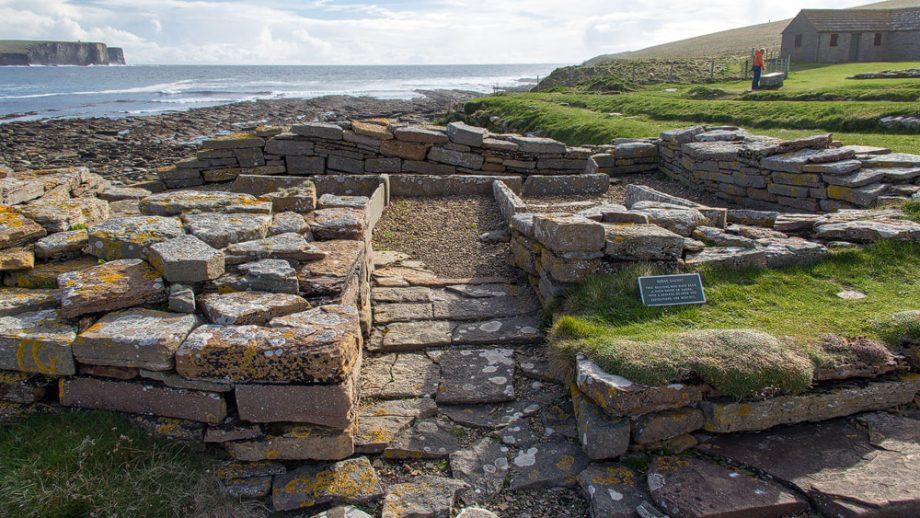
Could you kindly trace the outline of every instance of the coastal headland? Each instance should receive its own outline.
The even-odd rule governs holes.
[[[126,65],[123,49],[116,47],[109,47],[105,43],[97,42],[30,41],[24,40],[0,40],[0,66],[18,66],[41,65],[51,66],[64,65],[86,66],[95,65]]]

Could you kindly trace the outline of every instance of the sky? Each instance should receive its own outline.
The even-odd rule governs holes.
[[[596,55],[629,50],[746,25],[793,17],[801,8],[840,8],[863,4],[872,0],[810,0],[806,3],[783,0],[715,0],[679,2],[672,0],[400,0],[389,1],[327,0],[0,0],[0,39],[27,39],[99,41],[124,48],[129,64],[371,64],[579,63]]]

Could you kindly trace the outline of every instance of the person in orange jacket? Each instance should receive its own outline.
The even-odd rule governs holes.
[[[761,48],[754,53],[753,62],[753,73],[752,90],[758,90],[761,76],[762,73],[765,68],[765,62],[764,58],[765,54],[765,49]]]

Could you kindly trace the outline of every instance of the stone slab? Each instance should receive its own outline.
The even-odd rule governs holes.
[[[220,394],[171,388],[148,383],[139,383],[127,381],[112,381],[94,378],[80,377],[61,380],[60,391],[60,401],[62,405],[177,418],[216,424],[222,421],[227,415],[227,408],[225,400]]]
[[[155,270],[139,259],[125,259],[112,261],[93,267],[78,271],[61,274],[58,278],[58,284],[61,289],[61,314],[66,318],[73,318],[81,315],[116,310],[139,305],[160,303],[167,301],[167,294],[163,280]]]

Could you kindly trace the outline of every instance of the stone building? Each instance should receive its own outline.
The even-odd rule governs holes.
[[[827,10],[806,9],[801,11],[790,23],[782,33],[782,57],[790,56],[796,62],[831,63],[914,60],[920,58],[920,8],[903,8],[899,9],[866,9]]]

